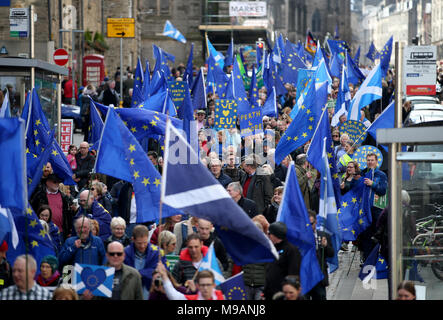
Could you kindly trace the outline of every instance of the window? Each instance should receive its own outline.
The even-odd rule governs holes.
[[[144,9],[148,11],[146,12],[153,15],[168,15],[172,12],[170,12],[171,5],[171,1],[167,0],[145,0]]]
[[[318,9],[316,9],[312,17],[312,31],[315,32],[320,32],[321,30],[321,18],[320,13]]]

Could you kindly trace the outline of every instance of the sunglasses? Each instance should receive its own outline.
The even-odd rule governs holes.
[[[117,256],[121,257],[123,254],[123,252],[109,252],[107,253],[111,256]]]
[[[332,135],[332,137],[339,137],[339,135]]]

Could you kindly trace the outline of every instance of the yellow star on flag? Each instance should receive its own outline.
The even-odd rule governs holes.
[[[134,133],[137,132],[136,128],[134,127],[133,126],[130,130]]]
[[[348,205],[348,203],[347,202],[343,202],[342,205],[345,209]]]
[[[132,167],[134,164],[134,160],[135,159],[131,158],[130,162],[129,162]]]
[[[42,124],[40,120],[41,119],[37,119],[35,123],[37,125],[38,125]]]
[[[154,183],[156,186],[157,188],[159,184],[161,184],[160,180],[158,178],[157,177],[154,182]]]
[[[38,224],[36,220],[35,219],[31,220],[31,222],[29,224],[29,226],[33,227],[33,228]]]
[[[38,242],[35,240],[31,242],[31,244],[33,248],[37,246],[38,246]]]
[[[153,120],[149,123],[153,126],[157,126],[157,122]]]
[[[134,174],[133,175],[135,179],[139,178],[140,176],[139,175],[139,171],[134,171]]]
[[[52,154],[55,156],[59,155],[57,154],[59,153],[55,150],[53,150]]]
[[[145,187],[149,184],[150,184],[149,178],[144,178],[142,182],[145,186]]]
[[[131,151],[131,154],[134,150],[135,152],[135,145],[130,144],[129,151]]]

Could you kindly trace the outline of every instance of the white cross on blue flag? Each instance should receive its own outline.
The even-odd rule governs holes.
[[[185,38],[180,32],[180,31],[175,28],[169,20],[166,20],[163,32],[163,35],[170,37],[174,39],[183,43],[186,43],[186,39]]]

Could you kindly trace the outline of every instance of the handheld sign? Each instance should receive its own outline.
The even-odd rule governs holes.
[[[348,120],[341,124],[339,126],[340,135],[343,135],[344,133],[348,134],[349,138],[357,145],[363,143],[367,135],[366,128],[366,127],[363,122],[358,121],[354,120]]]
[[[232,99],[217,99],[215,106],[215,118],[214,127],[222,129],[230,129],[236,127],[237,117],[237,102]]]
[[[377,169],[378,167],[379,169],[383,162],[383,158],[382,154],[379,149],[373,146],[369,145],[365,145],[360,147],[354,152],[353,158],[353,162],[354,161],[358,162],[361,170],[365,169],[367,166],[366,158],[367,154],[372,153],[376,154],[377,156],[378,162]]]

